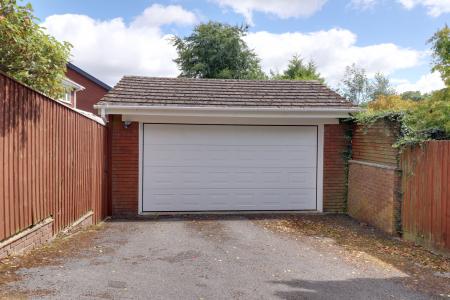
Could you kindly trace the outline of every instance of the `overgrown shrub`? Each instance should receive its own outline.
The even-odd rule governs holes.
[[[417,101],[405,100],[396,95],[386,96],[381,96],[367,105],[367,109],[354,115],[354,120],[359,124],[369,126],[379,119],[388,119],[394,121],[399,122],[401,126],[401,134],[399,139],[394,146],[399,147],[411,144],[421,143],[428,140],[435,139],[450,139],[450,91],[448,87],[441,90],[433,92],[429,98],[421,101]]]

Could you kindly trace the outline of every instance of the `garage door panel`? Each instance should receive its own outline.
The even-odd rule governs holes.
[[[257,191],[246,189],[236,189],[232,190],[226,189],[205,189],[201,190],[195,189],[174,190],[170,193],[156,190],[148,191],[148,195],[153,199],[152,202],[144,201],[143,206],[143,211],[191,211],[238,210],[298,210],[300,205],[302,210],[316,210],[315,202],[310,201],[311,197],[315,197],[315,189],[294,189],[287,191],[284,189],[266,189]],[[203,199],[208,198],[208,204],[206,207]]]
[[[305,171],[302,172],[295,169],[273,168],[269,171],[264,168],[252,169],[254,168],[228,168],[228,171],[219,172],[215,171],[217,167],[205,168],[201,168],[197,171],[192,171],[191,167],[178,167],[174,168],[158,167],[147,167],[143,169],[145,174],[151,174],[146,182],[145,187],[149,189],[158,188],[169,188],[173,189],[182,188],[224,188],[228,187],[245,188],[315,188],[316,182],[315,177],[311,176],[311,172]]]
[[[157,124],[144,124],[147,128],[151,128],[152,132],[152,136],[144,141],[144,145],[152,145],[156,144],[171,145],[214,145],[221,146],[244,145],[255,145],[259,146],[270,145],[295,145],[316,146],[317,131],[315,126],[242,126],[220,125],[199,125]],[[274,135],[278,135],[276,140],[270,139]],[[199,137],[207,137],[207,139],[199,139]],[[258,128],[263,128],[263,130],[258,130]],[[284,134],[279,135],[280,131]]]
[[[196,211],[229,210],[316,210],[317,128],[313,126],[253,126],[144,124],[142,170],[142,211]]]
[[[310,160],[305,160],[304,157],[315,157],[317,150],[316,146],[296,146],[286,149],[287,146],[270,147],[264,146],[241,147],[237,146],[219,150],[211,150],[209,146],[196,145],[197,149],[192,148],[192,146],[177,146],[147,145],[144,149],[144,166],[194,166],[199,167],[203,166],[210,167],[224,167],[243,166],[264,167],[279,166],[288,167],[294,164],[300,167],[316,167],[316,163],[315,158]]]

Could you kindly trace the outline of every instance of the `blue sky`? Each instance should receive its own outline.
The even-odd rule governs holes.
[[[146,1],[140,0],[126,1],[86,0],[31,0],[36,13],[49,32],[61,40],[67,40],[73,44],[72,61],[112,85],[124,74],[134,74],[156,76],[176,76],[178,71],[172,61],[176,54],[169,41],[171,34],[187,35],[197,23],[212,20],[234,24],[251,23],[246,41],[261,58],[264,70],[283,70],[292,54],[299,54],[307,59],[314,60],[330,85],[337,86],[346,66],[353,63],[365,68],[370,75],[377,72],[388,74],[400,91],[410,89],[431,90],[443,86],[437,74],[430,74],[429,46],[425,43],[433,33],[448,22],[450,13],[450,0],[343,0],[337,1],[327,0],[258,0]]]

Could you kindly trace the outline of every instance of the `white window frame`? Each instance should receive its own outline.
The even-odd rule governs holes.
[[[76,107],[76,93],[79,91],[84,90],[84,87],[71,80],[67,78],[64,78],[62,82],[63,87],[64,85],[65,92],[63,97],[59,99],[58,100],[64,103],[72,105],[74,107]]]
[[[59,99],[61,101],[68,104],[72,104],[71,98],[72,94],[72,91],[67,91],[65,92],[63,97]]]

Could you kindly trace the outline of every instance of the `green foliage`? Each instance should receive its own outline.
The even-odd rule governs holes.
[[[174,37],[172,41],[177,51],[179,57],[174,60],[181,71],[180,77],[201,78],[250,79],[267,79],[267,77],[261,69],[259,59],[253,51],[248,48],[243,38],[247,32],[248,27],[244,26],[232,26],[216,22],[210,22],[205,24],[201,24],[195,27],[192,34],[184,38],[178,37]]]
[[[33,10],[30,4],[23,6],[18,5],[16,0],[0,0],[0,69],[14,78],[52,97],[58,97],[63,93],[64,89],[62,85],[67,63],[70,53],[71,45],[67,43],[60,43],[53,37],[44,33],[43,29],[36,23],[37,19],[33,15]]]
[[[385,96],[381,97],[369,104],[366,110],[355,115],[354,118],[357,123],[369,126],[379,119],[387,119],[401,123],[401,137],[397,142],[396,146],[400,147],[405,145],[419,143],[432,139],[450,139],[450,91],[448,87],[439,91],[433,92],[430,97],[421,101],[405,100],[398,96]]]
[[[417,103],[417,104],[411,112],[405,116],[405,122],[412,131],[425,134],[430,138],[437,138],[439,139],[450,138],[450,88],[444,88],[444,89],[433,92],[429,99]]]
[[[359,113],[353,116],[357,123],[369,126],[377,120],[385,118],[401,123],[401,137],[397,142],[396,146],[419,143],[432,139],[450,139],[450,89],[449,85],[450,81],[450,30],[447,24],[444,28],[435,33],[429,41],[432,45],[434,62],[433,71],[439,71],[446,85],[444,89],[432,92],[430,95],[421,93],[417,91],[409,91],[404,93],[399,96],[394,95],[382,96],[378,95],[376,100],[368,103],[366,110]]]
[[[446,24],[443,28],[435,33],[428,42],[432,45],[433,57],[433,64],[432,71],[438,71],[442,74],[440,75],[448,88],[450,85],[450,28]]]
[[[419,101],[427,99],[431,95],[427,94],[423,94],[419,91],[407,91],[400,94],[401,98],[405,100]]]
[[[271,79],[282,80],[317,80],[323,83],[324,81],[320,74],[317,70],[315,63],[312,61],[305,63],[303,59],[299,55],[294,55],[289,62],[287,69],[281,74],[276,74],[272,73]]]
[[[371,112],[376,113],[380,111],[403,111],[414,108],[417,104],[417,102],[408,99],[404,99],[398,95],[379,95],[376,99],[367,103],[367,112]]]

